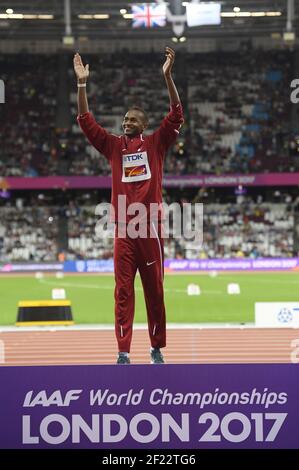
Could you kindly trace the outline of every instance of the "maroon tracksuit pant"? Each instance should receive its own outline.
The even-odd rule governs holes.
[[[164,277],[164,249],[163,239],[161,236],[161,224],[151,222],[147,227],[147,232],[153,234],[153,239],[149,235],[145,238],[129,238],[128,233],[124,239],[115,235],[114,246],[115,292],[115,331],[118,344],[119,352],[130,352],[130,348],[132,336],[135,303],[134,280],[138,268],[141,277],[146,304],[148,325],[151,346],[155,348],[161,348],[166,346],[166,321],[164,301],[163,281]]]

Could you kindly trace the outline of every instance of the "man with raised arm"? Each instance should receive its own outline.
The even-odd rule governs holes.
[[[179,96],[171,74],[176,52],[166,46],[166,59],[163,65],[163,73],[169,94],[170,110],[156,131],[148,136],[143,134],[148,124],[148,119],[143,109],[133,105],[123,117],[123,135],[117,136],[109,133],[97,123],[89,110],[86,89],[89,73],[89,64],[84,66],[78,52],[74,57],[74,69],[77,77],[78,93],[78,123],[91,144],[108,159],[112,170],[112,204],[114,209],[116,228],[114,247],[115,290],[115,330],[118,346],[117,364],[130,364],[130,350],[132,335],[135,303],[134,280],[138,268],[141,277],[146,304],[149,334],[151,346],[150,353],[151,363],[160,364],[165,362],[160,349],[166,346],[166,322],[163,285],[164,275],[164,258],[161,215],[161,210],[156,211],[153,216],[150,210],[151,204],[160,207],[162,203],[162,184],[163,164],[166,152],[174,144],[183,121],[183,112]],[[136,203],[142,204],[144,209],[137,223],[146,225],[146,237],[131,237],[128,229],[123,236],[119,231],[119,226],[126,228],[135,217],[129,206],[136,207]],[[118,204],[121,197],[125,199],[125,211],[119,209]]]

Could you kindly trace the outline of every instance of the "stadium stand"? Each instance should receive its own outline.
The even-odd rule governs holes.
[[[30,261],[34,260],[36,262],[57,260],[57,237],[58,233],[56,217],[57,209],[49,207],[24,207],[20,204],[15,206],[1,207],[0,236],[0,262],[11,261]]]
[[[180,140],[169,153],[165,163],[165,173],[174,175],[202,173],[238,173],[279,171],[296,171],[298,157],[297,140],[291,129],[289,87],[294,58],[293,51],[242,50],[232,53],[189,54],[177,59],[183,61],[183,74],[177,78],[186,113],[186,123],[182,130]],[[104,157],[87,143],[76,122],[76,93],[71,58],[64,64],[57,55],[44,56],[15,54],[0,57],[8,84],[8,98],[14,106],[6,107],[0,118],[0,139],[3,143],[0,155],[0,176],[92,175],[110,175],[110,168]],[[126,52],[126,54],[94,55],[85,55],[84,60],[89,63],[92,71],[88,91],[90,106],[99,122],[113,133],[120,134],[122,117],[130,105],[143,105],[150,118],[150,131],[156,128],[167,111],[167,93],[160,73],[161,55],[156,53],[146,54],[137,54]],[[61,116],[66,108],[60,106],[58,96],[64,93],[68,96],[67,116]],[[59,80],[63,67],[67,70],[68,78],[62,90]],[[61,127],[61,121],[68,124]]]
[[[298,209],[298,199],[288,194],[281,195],[277,192],[269,202],[262,202],[249,197],[244,197],[241,203],[212,203],[204,204],[204,227],[203,244],[191,245],[185,238],[165,238],[165,255],[169,258],[191,258],[278,257],[289,257],[297,255],[294,244],[295,214]],[[19,200],[3,203],[1,208],[2,218],[0,224],[0,262],[6,262],[10,260],[19,261],[33,260],[38,261],[54,261],[58,259],[60,247],[61,222],[67,235],[67,247],[63,250],[65,259],[108,259],[113,257],[113,240],[110,233],[104,231],[100,237],[95,226],[100,218],[95,215],[96,204],[89,198],[79,201],[71,199],[63,206],[54,205],[55,197],[46,204],[42,199],[39,205],[31,206]],[[181,199],[180,203],[195,201],[192,197]],[[166,193],[165,201],[171,202],[171,198]],[[68,198],[73,198],[71,192]]]

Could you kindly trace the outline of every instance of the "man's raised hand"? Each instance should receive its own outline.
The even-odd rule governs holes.
[[[89,75],[89,64],[86,64],[86,66],[83,65],[81,57],[78,52],[74,56],[73,62],[74,66],[74,70],[77,77],[78,82],[82,83],[86,83]]]
[[[174,63],[175,58],[175,54],[174,50],[169,47],[166,47],[165,51],[166,59],[164,64],[163,65],[163,72],[164,76],[169,76],[171,73],[172,67]]]

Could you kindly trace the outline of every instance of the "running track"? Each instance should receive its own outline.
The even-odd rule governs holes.
[[[163,351],[167,363],[287,363],[294,362],[299,362],[299,329],[263,329],[242,327],[238,328],[195,328],[168,329],[168,345]],[[4,355],[4,363],[2,357],[1,364],[9,366],[97,364],[115,364],[117,348],[113,329],[98,329],[66,330],[27,331],[22,328],[18,331],[0,332],[0,341]],[[133,336],[131,359],[132,364],[149,363],[149,342],[147,329],[135,329]]]

